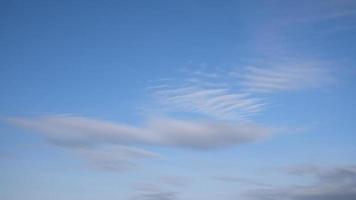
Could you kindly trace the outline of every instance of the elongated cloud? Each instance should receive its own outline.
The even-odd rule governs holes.
[[[142,126],[136,126],[81,117],[56,115],[58,116],[50,116],[35,118],[14,118],[7,120],[11,123],[17,126],[40,132],[51,142],[63,146],[75,147],[88,146],[95,146],[105,144],[136,145],[158,145],[187,148],[203,149],[216,148],[220,148],[237,145],[243,143],[249,143],[265,137],[269,135],[270,129],[251,123],[232,123],[216,121],[193,121],[179,120],[168,118],[158,118],[150,119]]]
[[[146,193],[140,194],[130,199],[131,200],[174,200],[178,199],[178,193],[176,192],[156,192],[154,193]]]
[[[122,171],[130,169],[137,168],[139,161],[148,158],[160,158],[159,154],[144,150],[142,146],[159,146],[174,147],[196,149],[209,149],[222,148],[252,142],[267,137],[270,132],[270,129],[250,123],[236,124],[213,121],[212,122],[204,121],[199,122],[179,120],[167,118],[158,118],[150,119],[142,126],[135,126],[131,125],[75,116],[57,115],[34,118],[12,118],[7,120],[10,124],[32,131],[41,133],[50,143],[64,148],[78,155],[93,167],[97,169],[113,171]]]
[[[221,182],[230,183],[237,183],[245,185],[250,185],[262,187],[269,187],[272,185],[264,183],[257,181],[256,181],[252,179],[242,177],[230,176],[215,176],[217,177],[213,177],[213,179]]]
[[[95,169],[109,171],[124,171],[138,168],[140,160],[149,159],[153,159],[162,157],[159,154],[137,148],[128,147],[120,145],[107,145],[103,146],[87,148],[70,148],[71,151],[73,151],[83,159],[87,163]]]

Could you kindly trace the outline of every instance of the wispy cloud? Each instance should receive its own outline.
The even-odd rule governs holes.
[[[229,76],[230,72],[228,71],[209,71],[207,68],[199,70],[183,70],[186,76],[181,80],[171,80],[154,86],[150,90],[154,98],[158,103],[169,111],[178,112],[193,113],[221,120],[225,120],[242,121],[248,119],[252,116],[261,112],[265,108],[266,104],[263,98],[254,96],[253,94],[245,91],[243,92],[241,88],[237,87],[237,81],[236,77]]]
[[[318,63],[303,63],[289,64],[285,63],[283,64],[277,64],[271,67],[247,67],[245,73],[239,74],[238,78],[242,79],[241,80],[241,84],[247,91],[256,93],[269,93],[300,90],[306,89],[317,88],[325,85],[331,82],[331,72],[329,68],[322,65]]]
[[[164,105],[172,106],[175,110],[182,110],[188,112],[199,113],[218,118],[231,119],[245,119],[245,118],[261,111],[266,104],[260,99],[252,97],[249,93],[241,93],[233,92],[228,88],[214,88],[202,87],[191,85],[193,86],[171,87],[161,88],[154,91],[154,96]]]
[[[199,71],[198,75],[194,70],[190,73],[186,71],[188,78],[178,81],[181,83],[175,83],[171,80],[154,86],[150,88],[154,98],[158,102],[161,107],[167,108],[168,111],[195,113],[218,119],[238,121],[245,120],[249,120],[254,116],[263,112],[270,105],[268,101],[268,94],[315,89],[320,89],[334,82],[333,72],[330,63],[323,62],[289,61],[282,61],[280,62],[267,62],[253,66],[241,67],[218,73],[213,71],[209,77],[209,72],[205,72]]]
[[[341,20],[339,19],[345,20],[345,18],[351,18],[356,16],[356,5],[355,1],[351,0],[330,0],[326,1],[323,1],[312,4],[314,6],[308,7],[309,9],[303,8],[304,12],[302,13],[298,13],[298,14],[295,18],[304,23],[315,24],[315,23],[319,23],[324,21],[337,20]],[[308,5],[310,4],[305,4]]]

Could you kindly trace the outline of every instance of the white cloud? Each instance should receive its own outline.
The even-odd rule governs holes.
[[[153,98],[158,102],[160,107],[155,110],[165,109],[169,112],[178,112],[202,115],[217,119],[240,121],[249,120],[257,114],[259,114],[270,105],[268,101],[268,94],[313,89],[320,89],[334,82],[334,75],[330,63],[318,61],[300,61],[282,60],[279,62],[266,62],[257,66],[242,67],[224,71],[216,72],[211,73],[200,70],[198,74],[194,71],[185,71],[187,78],[179,81],[169,80],[154,86],[150,88]]]
[[[48,116],[33,118],[9,118],[8,122],[18,126],[43,133],[45,137],[53,143],[63,146],[74,147],[91,146],[103,143],[111,143],[126,144],[135,143],[138,141],[148,141],[149,139],[142,129],[130,125],[120,124],[94,119],[82,117],[65,115],[51,115],[53,116]]]

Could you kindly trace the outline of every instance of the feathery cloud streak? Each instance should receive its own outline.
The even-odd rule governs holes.
[[[186,86],[174,88],[170,87],[164,88],[154,91],[154,96],[164,105],[172,105],[174,109],[188,111],[186,112],[200,113],[217,118],[232,119],[243,119],[262,110],[264,106],[264,102],[260,99],[252,97],[249,93],[235,93],[227,88],[214,88],[194,86]]]
[[[330,64],[317,62],[297,62],[293,63],[287,62],[271,63],[267,64],[263,67],[255,66],[251,66],[223,72],[219,74],[215,72],[210,76],[208,72],[201,72],[197,73],[193,71],[189,74],[194,78],[188,78],[180,84],[167,83],[153,87],[152,92],[154,97],[160,104],[172,111],[179,111],[191,113],[196,113],[219,119],[235,120],[236,121],[249,119],[256,114],[261,113],[269,104],[266,100],[269,94],[321,88],[333,82],[333,78]]]
[[[300,64],[291,65],[287,66],[279,65],[271,67],[247,67],[245,74],[242,74],[241,79],[241,83],[244,88],[248,91],[258,93],[270,93],[290,91],[307,89],[318,88],[330,83],[331,79],[331,74],[330,70],[326,67],[319,66],[319,64],[311,63],[302,63]]]

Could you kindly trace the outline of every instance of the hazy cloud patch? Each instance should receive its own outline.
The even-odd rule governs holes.
[[[130,199],[132,200],[177,200],[178,198],[178,193],[176,192],[152,192],[150,193],[145,193],[139,194]]]
[[[236,183],[241,184],[255,186],[266,187],[270,187],[273,185],[265,183],[248,178],[232,176],[216,176],[212,179],[222,182],[229,183]]]
[[[349,200],[356,199],[356,166],[347,166],[349,167],[325,168],[310,167],[304,168],[295,168],[291,171],[293,175],[306,176],[310,176],[314,178],[315,182],[309,185],[297,185],[286,187],[278,187],[265,189],[261,189],[251,190],[246,193],[246,198],[253,200],[278,200],[282,199],[289,200],[336,200],[334,199],[343,200]]]

